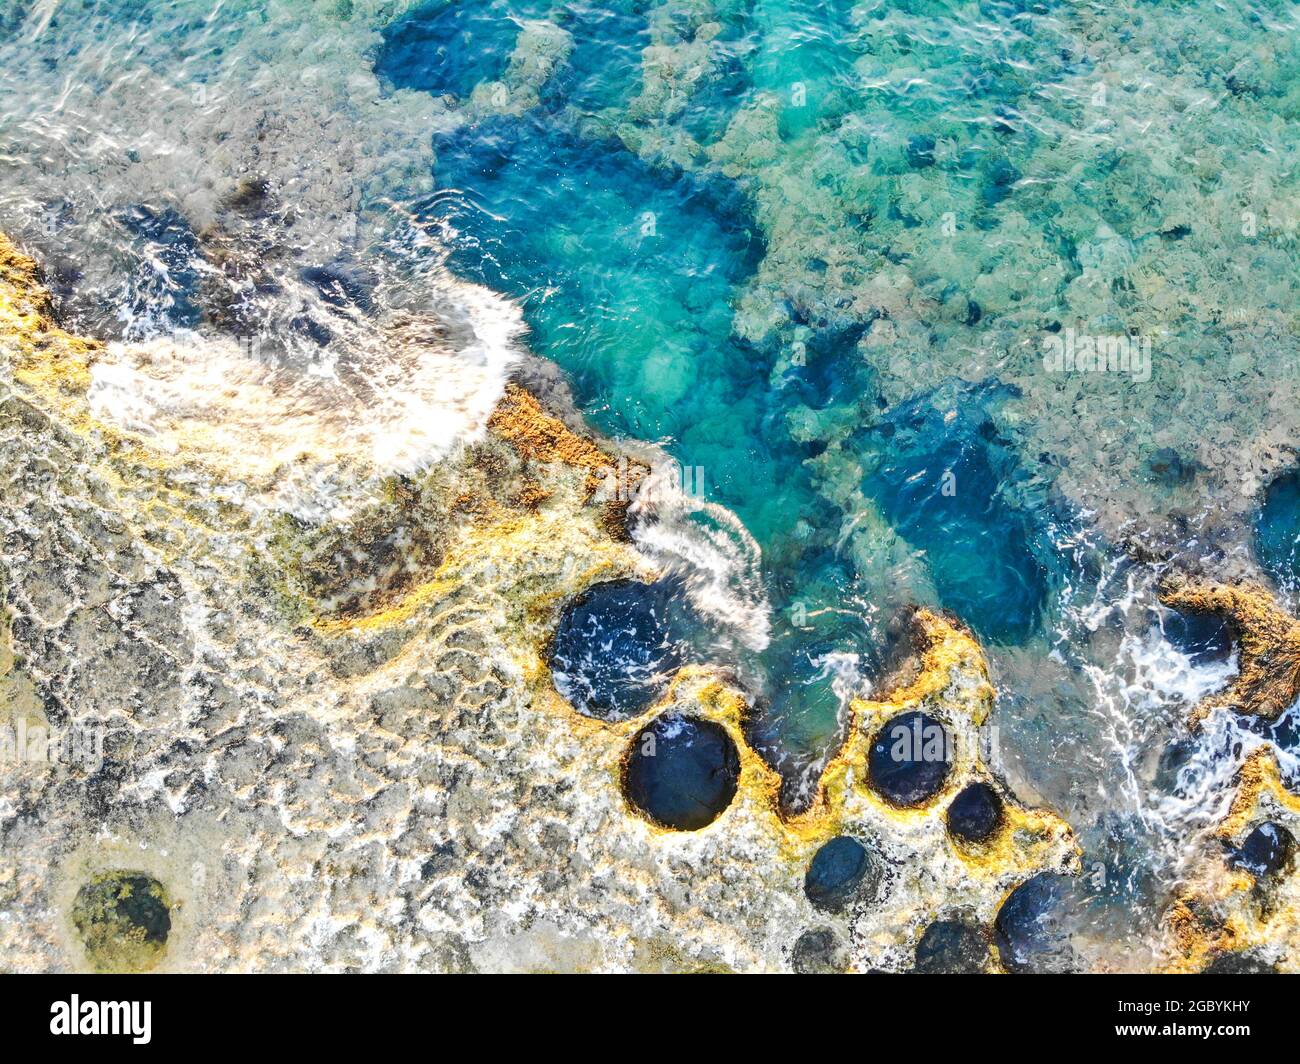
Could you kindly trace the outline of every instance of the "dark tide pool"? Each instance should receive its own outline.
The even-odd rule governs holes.
[[[670,712],[659,717],[634,737],[624,765],[624,790],[630,803],[653,822],[673,829],[686,831],[704,828],[724,812],[735,796],[740,772],[739,752],[726,730],[714,722]]]
[[[1286,591],[1294,593],[1300,588],[1300,474],[1292,472],[1275,479],[1267,489],[1255,522],[1255,548],[1257,559],[1266,572]]]
[[[668,581],[650,584],[629,580],[620,580],[595,585],[565,607],[551,645],[550,666],[556,688],[580,713],[609,720],[625,719],[643,712],[662,694],[673,675],[691,657],[687,638],[695,626],[680,586]]]
[[[875,897],[880,887],[883,871],[879,857],[857,839],[850,836],[837,836],[821,846],[811,860],[805,877],[804,890],[809,899],[816,907],[829,911],[837,911],[845,908],[857,898],[871,899]]]
[[[952,918],[938,920],[928,926],[917,945],[913,970],[921,974],[976,974],[986,970],[990,954],[989,932],[971,919]]]
[[[1241,846],[1230,851],[1228,860],[1231,866],[1248,872],[1259,880],[1278,875],[1290,864],[1295,850],[1295,838],[1286,828],[1271,822],[1266,822],[1253,830],[1243,841]]]
[[[887,801],[899,806],[921,805],[937,795],[947,781],[952,761],[951,739],[941,722],[924,712],[908,712],[894,717],[881,728],[874,738],[868,754],[868,775],[870,786]]]
[[[980,780],[970,784],[959,793],[949,806],[946,815],[946,822],[949,834],[963,842],[975,844],[986,842],[995,834],[1004,822],[1004,811],[1002,801],[990,785]]]
[[[1064,973],[1076,970],[1077,959],[1070,937],[1070,905],[1073,899],[1071,882],[1068,877],[1045,872],[1032,878],[1014,890],[1003,904],[995,920],[994,941],[1004,968],[1013,973]]]

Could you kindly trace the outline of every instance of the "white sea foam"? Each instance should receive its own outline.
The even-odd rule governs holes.
[[[350,464],[363,473],[413,472],[429,465],[462,444],[480,438],[520,352],[516,342],[524,327],[517,307],[481,288],[444,279],[457,310],[455,328],[448,328],[448,318],[437,314],[393,316],[386,325],[352,326],[327,361],[294,368],[261,359],[233,339],[189,333],[132,345],[113,342],[93,368],[89,399],[94,413],[166,452],[188,451],[257,486],[265,485],[278,504],[300,512],[324,506],[316,474]]]
[[[1071,660],[1087,679],[1091,690],[1082,718],[1066,726],[1083,737],[1073,769],[1089,780],[1082,809],[1069,812],[1075,827],[1093,847],[1093,861],[1111,846],[1123,846],[1119,836],[1141,834],[1149,873],[1168,891],[1205,852],[1203,840],[1225,814],[1232,798],[1234,777],[1246,754],[1268,740],[1248,733],[1234,714],[1218,711],[1193,732],[1186,725],[1192,710],[1203,698],[1230,683],[1238,668],[1238,656],[1199,658],[1168,639],[1164,624],[1173,613],[1158,603],[1151,574],[1125,566],[1122,573],[1110,569],[1094,595],[1066,607],[1057,657]],[[1109,655],[1087,650],[1090,634],[1105,629],[1117,637],[1096,644],[1113,648]],[[1159,767],[1162,752],[1182,750],[1171,766]]]
[[[761,548],[738,517],[725,507],[684,492],[671,476],[657,481],[655,490],[639,493],[629,507],[635,542],[663,572],[680,575],[692,604],[702,614],[724,626],[740,644],[755,652],[764,649],[770,640],[770,609],[763,580]]]

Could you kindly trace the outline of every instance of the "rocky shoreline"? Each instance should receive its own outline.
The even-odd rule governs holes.
[[[168,899],[169,929],[150,965],[159,970],[669,970],[908,969],[925,929],[955,913],[981,930],[992,969],[991,924],[1005,895],[1036,872],[1069,870],[1078,858],[1065,823],[998,793],[1004,814],[991,838],[965,843],[945,828],[944,809],[972,781],[997,785],[980,758],[980,730],[993,696],[978,644],[955,622],[923,611],[914,620],[918,651],[889,696],[854,704],[854,719],[807,812],[782,812],[779,776],[753,751],[745,734],[746,696],[716,669],[686,667],[647,713],[616,725],[580,715],[556,694],[544,656],[562,606],[597,581],[655,576],[622,532],[619,513],[593,491],[593,474],[615,461],[511,385],[481,440],[426,475],[378,478],[347,520],[310,525],[233,490],[243,474],[204,455],[152,451],[148,440],[97,420],[86,404],[89,368],[105,349],[58,328],[33,262],[4,242],[0,300],[5,355],[3,561],[13,662],[4,684],[30,693],[6,704],[35,728],[104,730],[103,763],[22,763],[4,776],[0,828],[7,867],[0,882],[5,967],[19,971],[75,970],[142,956],[140,950],[88,952],[85,887],[117,874],[145,877]],[[718,723],[740,754],[736,795],[714,822],[697,831],[670,831],[628,804],[623,775],[630,742],[647,723],[670,713]],[[952,767],[940,788],[912,807],[893,804],[871,786],[867,747],[888,720],[919,709],[942,723],[953,741]],[[843,834],[867,841],[877,867],[872,893],[827,913],[804,890],[810,861],[824,843]]]

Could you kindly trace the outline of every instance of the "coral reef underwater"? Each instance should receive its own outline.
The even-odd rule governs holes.
[[[1300,786],[1295,236],[1300,59],[1295,6],[1278,0],[1169,3],[790,0],[230,0],[0,0],[0,585],[6,606],[0,678],[0,955],[7,970],[954,971],[1300,971],[1294,843]]]

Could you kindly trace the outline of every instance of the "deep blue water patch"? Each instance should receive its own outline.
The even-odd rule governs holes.
[[[942,788],[950,773],[952,756],[951,741],[947,731],[937,719],[923,712],[915,711],[898,715],[884,724],[873,740],[868,756],[869,785],[879,794],[894,805],[911,806],[922,804],[935,796]]]
[[[870,463],[864,488],[879,504],[888,522],[922,557],[942,605],[954,612],[983,638],[994,643],[1021,643],[1041,629],[1050,591],[1059,577],[1062,563],[1054,545],[1044,486],[1021,470],[1012,443],[1001,434],[994,417],[999,406],[1016,393],[998,385],[951,385],[892,409],[882,421],[857,436],[865,461]]]
[[[929,925],[918,943],[915,953],[914,971],[921,974],[977,974],[985,970],[989,956],[989,935],[983,927],[971,920],[954,918],[939,920]]]
[[[658,698],[675,672],[687,661],[690,617],[680,586],[668,580],[650,584],[629,580],[618,580],[595,585],[569,604],[563,612],[552,643],[549,658],[555,687],[579,712],[606,720],[624,719],[641,713]]]
[[[946,816],[947,829],[952,836],[969,843],[981,843],[987,841],[1002,825],[1004,818],[1003,804],[1000,798],[990,785],[980,780],[969,785],[961,791],[949,806]]]
[[[1053,873],[1044,873],[1030,879],[1017,888],[1003,904],[995,921],[994,941],[1004,967],[1012,973],[1061,973],[1073,971],[1077,963],[1066,922],[1071,893],[1067,877]]]
[[[551,5],[544,0],[484,0],[468,3],[439,1],[422,6],[386,26],[382,33],[383,40],[375,68],[382,81],[394,87],[424,91],[437,95],[449,93],[466,100],[476,85],[481,82],[500,79],[518,37],[520,19],[544,18]]]
[[[624,769],[624,787],[628,801],[654,822],[678,830],[698,830],[713,822],[729,806],[736,792],[740,769],[739,752],[726,730],[714,722],[676,713],[663,714],[635,736],[627,754]]]
[[[1197,665],[1225,661],[1231,656],[1234,646],[1233,631],[1221,615],[1207,612],[1186,612],[1162,608],[1160,619],[1161,632],[1171,644],[1184,653]]]
[[[1255,551],[1260,565],[1282,588],[1293,591],[1300,586],[1300,475],[1292,471],[1279,477],[1268,486],[1255,523]]]
[[[624,0],[597,4],[581,2],[553,5],[545,0],[472,0],[465,2],[427,4],[393,22],[382,31],[383,42],[374,68],[382,83],[394,89],[410,89],[467,100],[478,83],[502,79],[524,21],[546,19],[554,22],[572,36],[572,52],[541,91],[543,103],[552,109],[567,103],[589,113],[625,103],[641,86],[641,52],[651,41],[642,5]]]
[[[805,878],[804,889],[809,900],[817,907],[831,911],[842,909],[855,898],[861,896],[874,896],[881,878],[881,871],[878,859],[858,840],[850,836],[837,836],[821,846],[810,862]]]
[[[1284,782],[1293,789],[1300,785],[1300,780],[1294,772],[1294,755],[1300,755],[1300,702],[1293,705],[1275,719],[1254,715],[1234,715],[1232,722],[1235,727],[1246,733],[1264,738],[1283,752],[1293,756],[1282,760],[1282,774]],[[1233,741],[1238,741],[1235,735]]]
[[[568,125],[535,115],[494,118],[435,137],[438,186],[463,191],[462,197],[438,196],[428,212],[452,224],[459,235],[450,262],[457,272],[522,300],[539,351],[568,370],[584,405],[608,432],[652,439],[667,437],[682,443],[683,461],[699,463],[689,444],[695,436],[709,436],[699,414],[706,404],[745,404],[744,390],[758,385],[755,355],[737,350],[733,359],[720,359],[718,347],[730,348],[731,289],[752,272],[763,250],[742,195],[727,180],[668,174],[627,153],[618,142],[585,138]],[[711,380],[698,378],[699,367],[716,363],[724,371]],[[714,477],[732,468],[713,460]]]

